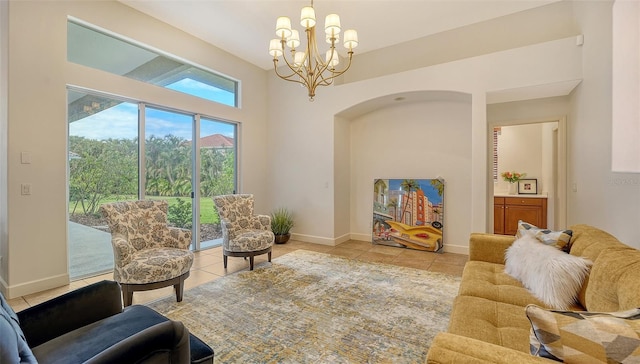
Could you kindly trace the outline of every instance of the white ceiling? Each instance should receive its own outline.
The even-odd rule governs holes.
[[[369,0],[323,1],[317,0],[314,5],[320,26],[324,24],[324,16],[330,13],[340,14],[342,29],[357,29],[360,43],[355,50],[356,55],[452,29],[521,11],[548,4],[559,0]],[[269,39],[275,38],[275,21],[278,16],[290,16],[293,26],[303,34],[299,21],[300,9],[311,1],[264,0],[119,0],[123,3],[193,35],[211,44],[266,70],[272,67],[272,60],[268,52]]]

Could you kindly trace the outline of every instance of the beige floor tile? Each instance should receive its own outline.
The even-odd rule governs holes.
[[[16,298],[7,300],[8,303],[15,312],[18,312],[30,307],[30,306],[25,300],[23,297],[18,297]]]
[[[364,251],[356,249],[337,247],[336,247],[326,252],[328,253],[328,254],[345,257],[350,258],[355,258],[365,253]]]
[[[460,266],[464,266],[468,260],[468,256],[467,255],[451,253],[446,253],[438,254],[436,256],[435,262],[458,265]]]
[[[447,264],[439,262],[433,262],[429,268],[429,271],[444,273],[452,275],[461,277],[464,266],[453,264]]]
[[[61,295],[87,285],[81,281],[71,282],[71,283],[67,285],[44,291],[24,296],[23,297],[26,302],[31,306],[33,306]]]
[[[402,251],[397,257],[396,261],[400,261],[403,259],[416,260],[420,260],[428,262],[432,262],[436,260],[436,258],[440,255],[439,253],[409,249],[402,249]]]
[[[383,263],[391,264],[394,260],[396,256],[376,252],[368,251],[356,257],[357,260],[366,261],[366,262]]]
[[[223,262],[223,258],[222,254],[218,255],[199,255],[194,257],[194,261],[192,267],[192,269],[197,269],[206,266]]]
[[[368,251],[374,252],[391,255],[396,256],[402,254],[406,249],[407,248],[402,248],[383,245],[372,245],[372,248]]]
[[[217,279],[222,276],[198,269],[194,269],[196,270],[191,270],[190,275],[185,281],[185,289],[189,289],[200,285]]]
[[[92,284],[104,280],[113,280],[113,272],[109,272],[104,274],[92,277],[89,277],[82,280],[83,281],[88,285],[88,284]]]
[[[350,240],[348,241],[338,245],[337,247],[347,248],[359,250],[368,251],[374,246],[371,242],[360,241],[354,240]]]

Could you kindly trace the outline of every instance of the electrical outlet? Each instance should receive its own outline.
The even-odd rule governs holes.
[[[25,183],[26,184],[21,184],[21,194],[24,195],[31,195],[31,184]]]

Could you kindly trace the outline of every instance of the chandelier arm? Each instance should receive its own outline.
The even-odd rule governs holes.
[[[334,79],[339,76],[343,74],[350,68],[352,59],[353,51],[349,51],[348,63],[344,70],[339,71],[331,70],[330,69],[331,75],[330,77],[324,77],[323,73],[324,69],[319,78],[320,80],[319,84],[323,86],[327,86],[332,84]]]
[[[283,54],[282,52],[282,57],[285,62],[287,66],[293,73],[289,75],[285,76],[280,75],[278,71],[277,64],[277,59],[274,59],[274,68],[277,75],[281,78],[285,80],[302,84],[309,88],[309,82],[308,78],[304,74],[304,73],[299,70],[302,67],[296,67],[290,63],[286,56],[285,49],[285,39],[281,40]],[[294,79],[293,77],[297,75],[301,79]]]
[[[277,76],[282,79],[288,81],[301,83],[303,83],[295,79],[292,79],[293,76],[297,75],[295,72],[288,75],[284,75],[279,72],[278,70],[277,63],[277,59],[274,59],[274,70]]]

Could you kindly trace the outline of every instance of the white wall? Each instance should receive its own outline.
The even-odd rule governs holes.
[[[334,154],[336,150],[336,114],[341,117],[371,99],[382,105],[402,93],[437,91],[451,91],[471,95],[471,113],[470,134],[471,162],[468,168],[459,172],[467,176],[466,180],[454,181],[447,179],[447,195],[468,194],[467,209],[456,215],[448,216],[447,224],[458,229],[461,236],[467,236],[473,231],[488,231],[487,209],[489,175],[487,165],[487,116],[486,93],[495,90],[521,89],[530,86],[581,79],[581,49],[575,45],[575,38],[563,39],[419,69],[318,90],[315,102],[307,102],[305,91],[297,85],[285,82],[271,75],[268,92],[272,100],[287,100],[286,107],[269,108],[269,121],[270,167],[279,173],[269,175],[273,201],[291,207],[297,214],[297,226],[294,230],[294,238],[334,244],[345,232],[336,229],[335,219],[336,213],[335,192],[345,186],[334,186],[335,182],[344,183],[334,175],[340,170]],[[351,165],[350,181],[369,181],[373,176],[357,175]],[[468,243],[466,238],[460,244],[456,249],[465,250]],[[422,117],[414,110],[401,115],[413,114],[412,120]],[[362,212],[351,211],[351,216],[361,216]],[[350,227],[360,226],[358,221],[351,221]],[[351,190],[351,198],[357,200],[356,192]],[[282,142],[281,135],[288,135],[286,143]],[[410,162],[402,161],[405,170]],[[362,231],[351,231],[356,234]]]
[[[494,193],[507,193],[509,187],[509,183],[503,180],[500,174],[507,171],[526,173],[526,178],[534,178],[538,179],[538,189],[539,193],[543,191],[542,170],[542,124],[527,124],[525,125],[519,125],[502,127],[498,139],[498,181],[494,188]]]
[[[256,194],[256,211],[268,212],[266,176],[267,155],[265,135],[267,131],[267,100],[264,96],[266,75],[264,71],[183,32],[142,14],[118,2],[92,2],[10,1],[9,5],[9,79],[7,181],[8,200],[2,202],[9,214],[3,217],[8,232],[0,250],[10,253],[3,264],[1,288],[10,298],[68,283],[67,242],[67,189],[66,185],[67,145],[66,88],[68,84],[92,89],[233,121],[239,122],[240,190]],[[67,16],[72,16],[241,80],[241,108],[231,108],[155,86],[66,62]],[[23,197],[19,194],[21,183],[32,183],[32,195]],[[27,165],[19,163],[21,151],[31,151],[32,163]]]
[[[571,98],[571,110],[568,120],[568,180],[569,184],[568,201],[568,224],[585,223],[593,225],[608,231],[627,244],[640,248],[640,176],[636,174],[611,172],[612,140],[612,100],[611,96],[612,80],[612,2],[575,2],[576,21],[584,33],[584,40],[582,65],[584,82],[576,88]]]
[[[417,102],[390,106],[351,120],[351,173],[353,177],[351,181],[351,229],[352,237],[371,242],[371,225],[373,209],[372,193],[374,179],[380,178],[413,179],[429,179],[439,177],[445,178],[444,211],[444,244],[449,246],[449,251],[466,244],[468,237],[460,226],[470,226],[469,203],[471,196],[470,182],[471,156],[471,101],[468,95],[463,99],[447,101],[440,100]]]

